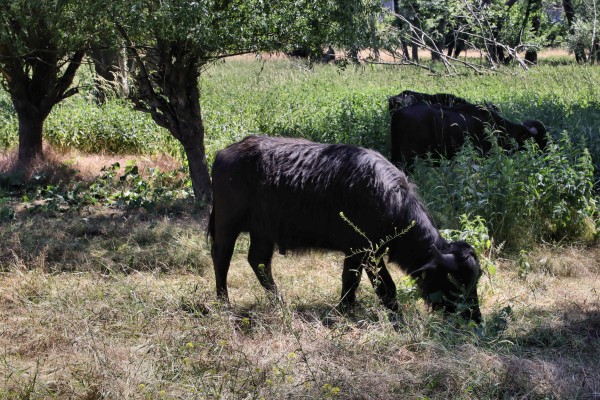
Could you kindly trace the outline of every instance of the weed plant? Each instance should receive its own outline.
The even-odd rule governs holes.
[[[567,135],[563,134],[559,140],[551,141],[546,151],[542,152],[531,142],[524,150],[507,152],[498,147],[494,148],[489,156],[484,157],[470,144],[465,145],[453,160],[418,160],[415,164],[413,177],[419,186],[420,193],[442,227],[459,227],[464,215],[470,216],[466,220],[482,217],[486,221],[492,235],[497,241],[502,242],[510,249],[529,248],[541,240],[559,241],[568,238],[572,240],[592,240],[596,233],[595,221],[597,217],[596,197],[593,188],[593,168],[589,152],[573,144]]]
[[[40,212],[55,211],[67,209],[77,209],[87,206],[101,204],[105,206],[135,209],[140,208],[153,211],[163,210],[169,207],[174,207],[174,201],[190,199],[192,195],[191,182],[183,170],[167,172],[162,172],[155,168],[150,168],[145,175],[141,174],[136,162],[128,162],[121,172],[121,166],[118,162],[102,168],[102,174],[91,183],[76,183],[72,185],[49,185],[36,189],[35,193],[31,199],[24,197],[26,201],[35,200],[42,201],[30,208],[30,212]]]

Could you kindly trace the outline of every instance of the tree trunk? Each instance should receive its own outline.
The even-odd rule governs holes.
[[[575,18],[575,13],[573,5],[571,0],[562,0],[563,10],[564,10],[568,25],[570,34],[574,34],[574,25],[573,25]],[[578,63],[582,63],[586,62],[586,58],[585,53],[582,49],[575,49],[575,58]]]
[[[207,202],[210,202],[212,198],[212,191],[211,182],[208,170],[208,166],[206,160],[206,154],[205,152],[204,139],[198,140],[196,144],[191,143],[183,146],[187,157],[191,180],[195,198],[198,200],[202,199]],[[202,133],[202,139],[204,136]]]
[[[42,140],[43,124],[46,117],[37,113],[25,112],[21,110],[21,112],[17,111],[19,125],[18,129],[19,133],[18,158],[19,162],[25,165],[29,165],[34,159],[43,157]]]
[[[412,47],[412,60],[417,63],[419,62],[418,49],[419,49],[417,45],[413,44]]]
[[[541,11],[541,2],[538,0],[529,0],[528,3],[520,34],[519,44],[521,44],[524,33],[528,23],[531,15],[531,31],[534,35],[538,36],[541,23],[540,17],[539,15]],[[525,60],[532,64],[537,64],[537,58],[538,58],[536,49],[527,49],[525,55]]]
[[[210,202],[212,199],[212,187],[206,159],[206,155],[204,142],[205,134],[199,103],[198,77],[196,77],[188,83],[185,88],[181,88],[184,92],[175,90],[174,95],[178,97],[178,101],[170,101],[176,122],[174,124],[170,124],[169,129],[172,135],[180,141],[185,151],[193,190],[196,201],[203,201]]]
[[[27,168],[28,164],[36,158],[43,157],[42,140],[43,123],[55,104],[76,93],[77,89],[73,88],[69,89],[79,66],[84,55],[84,50],[73,52],[66,63],[67,67],[62,69],[62,74],[60,76],[62,61],[58,59],[55,45],[47,44],[47,51],[37,51],[34,57],[23,59],[21,55],[10,58],[11,63],[5,64],[5,69],[10,72],[10,78],[7,83],[8,91],[17,114],[19,123],[19,147],[18,158],[20,166]],[[28,70],[32,70],[29,75]]]
[[[408,61],[410,61],[411,60],[410,55],[408,50],[408,46],[406,42],[407,41],[401,41],[402,53],[404,59]]]
[[[186,49],[185,43],[164,41],[159,41],[154,51],[142,55],[134,48],[129,48],[137,64],[133,76],[139,88],[135,93],[140,97],[131,97],[132,101],[137,105],[139,110],[149,112],[156,123],[165,128],[182,144],[187,158],[194,194],[196,201],[203,201],[210,202],[212,198],[212,190],[206,157],[204,142],[204,128],[200,110],[199,74],[198,56]],[[129,41],[123,28],[119,28],[125,40]]]
[[[441,21],[437,27],[437,31],[433,36],[437,33],[439,36],[435,41],[434,39],[431,45],[432,48],[431,53],[431,57],[432,61],[438,61],[436,62],[442,61],[444,54],[444,50],[446,41],[445,35],[442,33],[445,31],[448,24],[447,21]]]

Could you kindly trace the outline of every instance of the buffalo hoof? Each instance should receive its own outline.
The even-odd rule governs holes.
[[[395,331],[399,331],[406,326],[402,313],[398,312],[390,312],[388,315],[388,319],[390,323]]]

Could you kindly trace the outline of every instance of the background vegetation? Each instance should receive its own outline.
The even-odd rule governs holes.
[[[534,149],[510,154],[498,150],[490,158],[482,158],[467,150],[454,160],[437,165],[433,162],[421,163],[413,176],[423,197],[442,226],[457,229],[461,215],[481,216],[486,220],[493,236],[514,249],[532,246],[540,240],[589,240],[595,235],[596,213],[594,184],[600,176],[600,134],[597,122],[600,118],[600,90],[594,82],[600,81],[598,69],[569,63],[558,65],[551,59],[546,64],[526,73],[510,68],[499,74],[481,76],[469,74],[455,77],[432,76],[425,71],[370,65],[342,69],[329,65],[315,65],[309,69],[304,64],[281,60],[259,61],[230,60],[218,63],[208,70],[201,81],[202,105],[206,128],[206,146],[209,165],[217,150],[250,134],[260,134],[302,137],[321,142],[357,144],[389,154],[389,115],[387,109],[387,97],[408,88],[431,93],[449,92],[476,102],[488,101],[498,105],[506,117],[513,120],[538,119],[544,122],[554,140],[547,153],[541,154]],[[91,93],[84,93],[62,103],[48,118],[44,134],[55,149],[73,149],[93,153],[124,154],[131,153],[148,154],[165,152],[185,162],[181,146],[147,116],[134,111],[128,104],[115,99],[98,108]],[[16,122],[8,101],[3,100],[1,143],[15,144]],[[81,83],[91,85],[91,79],[84,74]]]

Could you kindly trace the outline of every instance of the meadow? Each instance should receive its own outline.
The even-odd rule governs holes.
[[[468,239],[477,249],[485,271],[479,289],[485,323],[479,330],[455,318],[429,312],[417,294],[413,282],[392,266],[405,323],[392,324],[365,278],[358,293],[359,307],[347,314],[337,310],[343,255],[321,251],[274,257],[274,275],[285,300],[273,301],[266,296],[246,262],[248,240],[244,235],[237,243],[230,275],[231,310],[216,302],[209,247],[204,235],[209,206],[193,203],[180,147],[167,133],[122,100],[112,99],[100,108],[95,104],[88,69],[80,72],[81,93],[56,107],[45,124],[48,159],[27,178],[9,172],[16,140],[16,119],[7,94],[0,91],[0,144],[5,150],[0,161],[0,398],[21,399],[180,399],[199,398],[264,399],[287,398],[362,399],[600,398],[600,249],[597,243],[600,136],[600,69],[549,58],[527,72],[510,68],[483,75],[436,76],[422,70],[374,65],[349,66],[315,65],[285,59],[265,60],[237,59],[216,63],[201,74],[201,101],[209,162],[219,149],[252,133],[301,137],[322,142],[359,144],[389,155],[389,117],[386,98],[405,89],[434,93],[447,91],[475,102],[492,101],[510,120],[540,119],[553,137],[547,153],[532,147],[512,154],[498,150],[484,159],[468,146],[452,161],[421,160],[410,175],[446,237]]]

